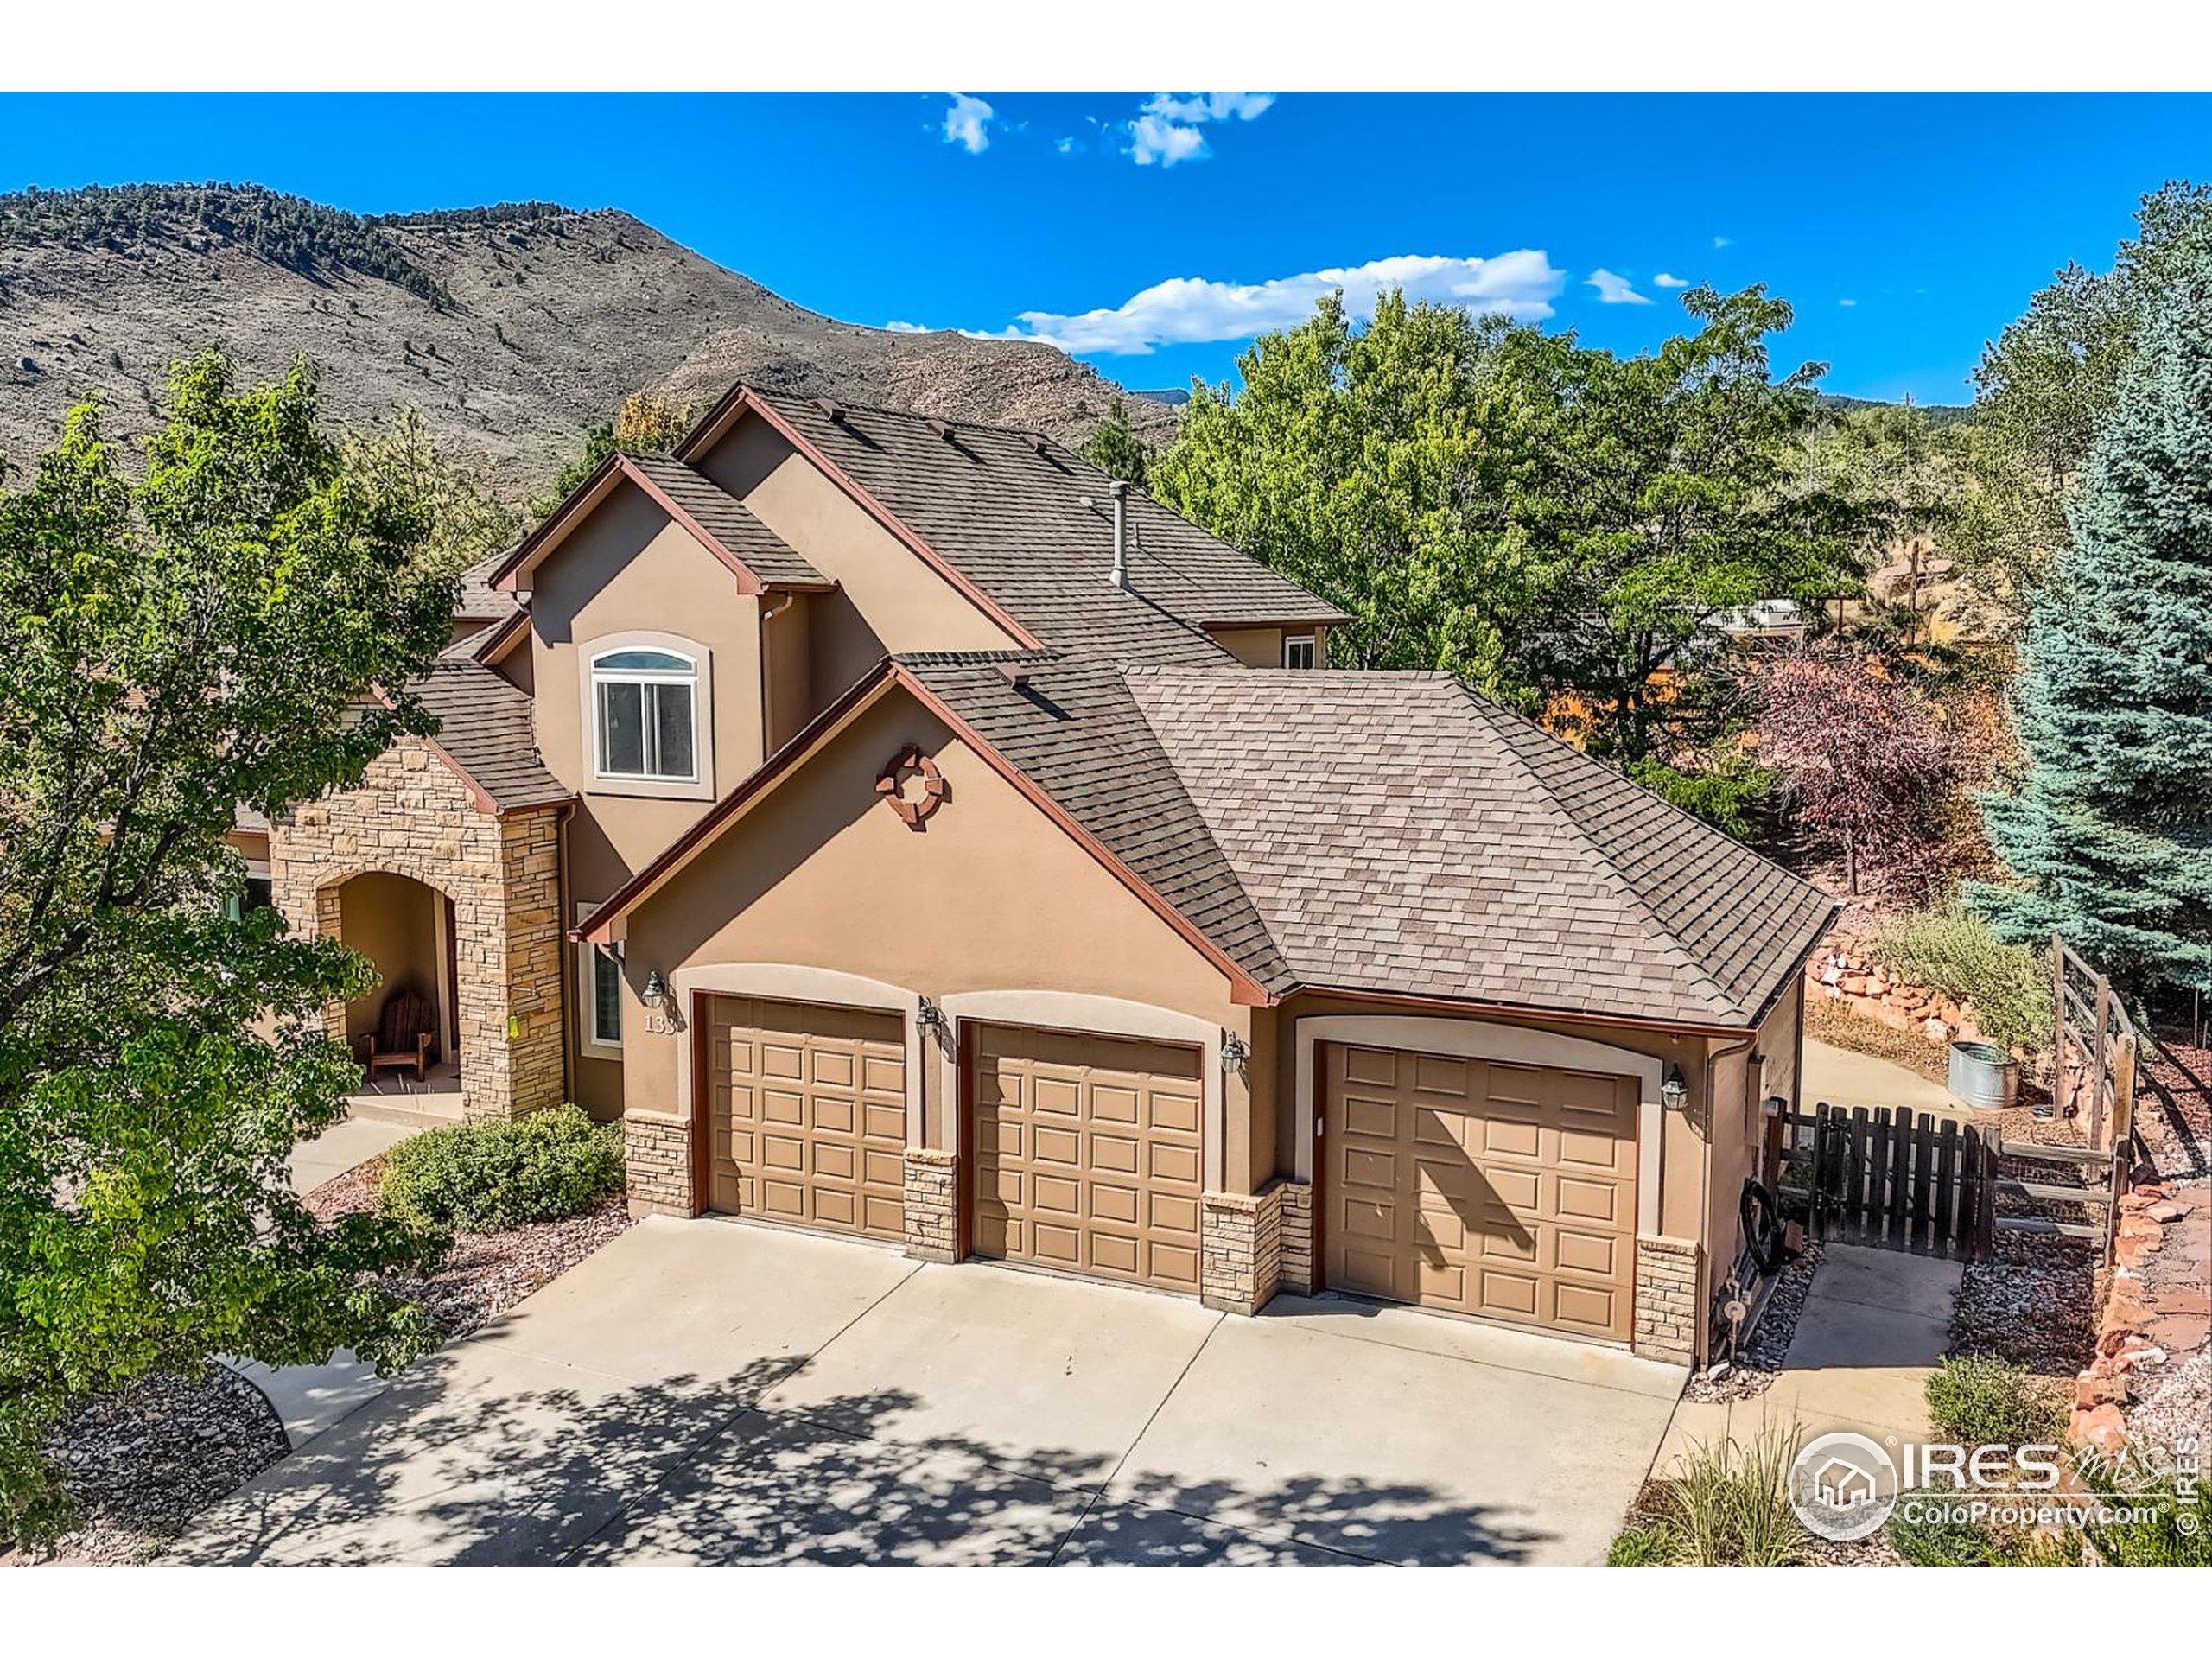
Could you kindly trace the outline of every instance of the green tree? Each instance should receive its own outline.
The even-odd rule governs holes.
[[[2069,541],[2031,605],[2014,707],[2025,766],[2016,791],[1986,798],[1983,810],[1993,847],[2020,885],[1974,887],[1969,898],[2005,939],[2030,944],[2056,930],[2101,966],[2134,983],[2158,981],[2212,990],[2212,226],[2192,246],[2173,251],[2159,288],[2148,296],[2135,347],[2090,449],[2079,493],[2067,505]]]
[[[1555,399],[1555,414],[1542,423],[1543,448],[1516,471],[1510,511],[1537,572],[1541,608],[1527,646],[1537,681],[1570,701],[1567,723],[1580,728],[1592,751],[1634,764],[1713,741],[1697,715],[1707,700],[1694,693],[1698,676],[1730,666],[1713,627],[1723,613],[1766,600],[1791,599],[1808,608],[1857,583],[1866,508],[1808,475],[1805,448],[1820,418],[1810,389],[1826,365],[1808,363],[1777,381],[1770,370],[1769,338],[1790,326],[1791,308],[1754,287],[1730,296],[1701,287],[1681,296],[1696,332],[1670,338],[1656,352],[1625,359],[1575,346],[1570,338],[1521,335]]]
[[[522,518],[452,461],[417,410],[407,408],[382,432],[346,435],[338,440],[342,466],[364,488],[393,509],[407,511],[423,522],[422,556],[435,565],[460,570],[512,545],[524,528]]]
[[[380,1366],[400,1363],[430,1339],[424,1315],[376,1285],[378,1270],[427,1264],[423,1237],[370,1217],[319,1224],[288,1192],[284,1161],[296,1139],[334,1122],[359,1071],[321,1028],[321,1007],[367,989],[368,964],[332,941],[289,938],[271,910],[226,913],[245,874],[225,839],[239,802],[274,814],[353,781],[396,735],[430,723],[408,687],[448,637],[454,570],[422,552],[429,525],[415,502],[392,501],[352,472],[318,427],[315,381],[302,362],[282,383],[237,391],[227,361],[211,353],[172,372],[168,423],[129,468],[105,439],[97,406],[79,406],[26,480],[0,487],[0,1533],[35,1540],[64,1525],[67,1508],[41,1451],[48,1428],[72,1403],[162,1370],[190,1373],[219,1352],[301,1363],[349,1345]]]
[[[1173,446],[1153,459],[1151,489],[1162,501],[1344,609],[1355,620],[1331,633],[1331,662],[1348,667],[1421,667],[1452,671],[1492,696],[1532,707],[1536,689],[1514,651],[1529,596],[1503,504],[1535,432],[1525,389],[1489,370],[1507,324],[1475,322],[1459,308],[1412,303],[1388,294],[1365,327],[1355,328],[1339,295],[1323,299],[1313,317],[1289,331],[1262,335],[1237,359],[1242,391],[1197,386]]]
[[[2015,620],[2068,538],[2066,500],[2078,481],[2095,433],[2116,404],[2121,374],[2133,354],[2141,315],[2171,279],[2176,263],[2212,219],[2212,188],[2175,181],[2141,200],[2136,237],[2120,245],[2113,269],[2100,273],[2071,264],[2034,296],[2026,312],[1986,348],[1975,376],[1976,398],[1972,419],[1946,435],[1971,486],[1960,492],[1946,529],[1945,546],[1980,594],[1994,622]]]
[[[1135,435],[1129,424],[1124,401],[1118,396],[1112,398],[1108,416],[1084,442],[1080,452],[1084,459],[1112,478],[1142,487],[1146,486],[1151,452]]]

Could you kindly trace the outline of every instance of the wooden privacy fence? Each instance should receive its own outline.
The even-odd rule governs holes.
[[[1993,1243],[1999,1180],[1997,1141],[1974,1128],[1906,1109],[1845,1107],[1821,1103],[1810,1109],[1785,1109],[1780,1118],[1777,1195],[1786,1217],[1803,1222],[1810,1237],[1977,1261],[1988,1259]]]

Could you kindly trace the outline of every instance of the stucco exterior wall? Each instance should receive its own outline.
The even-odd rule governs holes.
[[[747,415],[693,465],[745,501],[759,518],[838,586],[838,592],[814,596],[808,607],[812,705],[824,708],[887,654],[920,651],[990,650],[1016,647],[1020,642],[900,542],[764,422]]]
[[[1249,1034],[1248,1010],[1231,1006],[1227,979],[1026,798],[903,692],[892,691],[629,918],[625,945],[625,1102],[631,1115],[671,1115],[678,1106],[677,1068],[689,1065],[689,1032],[650,1032],[638,995],[648,975],[726,964],[782,964],[854,975],[937,1001],[976,992],[1049,992],[1117,999]],[[917,830],[882,805],[874,782],[883,763],[909,742],[934,756],[949,786],[943,805]],[[937,1063],[923,1067],[925,1145],[945,1148],[955,1140]],[[1232,1078],[1224,1168],[1239,1172],[1249,1165],[1243,1079]]]
[[[443,1033],[450,1027],[449,1010],[445,1007],[435,892],[410,878],[373,871],[348,880],[340,890],[341,936],[345,943],[377,963],[381,982],[366,995],[346,1004],[346,1034],[352,1042],[375,1029],[387,998],[404,984],[410,984],[437,1007],[441,1056],[452,1046]]]

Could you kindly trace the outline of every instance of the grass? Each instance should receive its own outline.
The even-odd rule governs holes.
[[[1800,1564],[1808,1558],[1814,1541],[1791,1508],[1788,1478],[1801,1441],[1798,1433],[1769,1427],[1748,1442],[1729,1440],[1697,1445],[1678,1462],[1674,1475],[1647,1488],[1639,1515],[1616,1539],[1606,1558],[1610,1566],[1786,1566]]]

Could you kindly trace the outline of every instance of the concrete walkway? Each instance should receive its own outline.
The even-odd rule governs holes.
[[[272,1368],[256,1361],[232,1361],[232,1369],[255,1384],[271,1402],[295,1450],[381,1394],[391,1385],[347,1350],[340,1350],[327,1364]],[[378,1156],[421,1130],[418,1127],[349,1116],[296,1147],[289,1161],[290,1181],[296,1192],[303,1194]]]
[[[1975,1114],[1954,1099],[1944,1086],[1896,1062],[1840,1048],[1808,1038],[1803,1044],[1803,1077],[1800,1094],[1808,1109],[1817,1101],[1847,1106],[1904,1106],[1942,1118],[1971,1119]]]
[[[1947,1351],[1952,1309],[1964,1274],[1959,1262],[1859,1246],[1828,1244],[1825,1248],[1783,1369],[1764,1395],[1733,1403],[1680,1402],[1653,1470],[1660,1475],[1697,1443],[1747,1442],[1768,1428],[1801,1428],[1806,1440],[1834,1429],[1853,1429],[1878,1440],[1923,1440],[1929,1433],[1923,1395],[1927,1377]]]
[[[203,1517],[177,1554],[198,1562],[1595,1562],[1602,1558],[1667,1427],[1683,1373],[1607,1349],[1342,1300],[1282,1298],[1257,1319],[1221,1316],[1181,1299],[986,1265],[922,1266],[883,1248],[726,1222],[643,1222],[476,1336],[435,1356]]]

